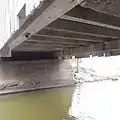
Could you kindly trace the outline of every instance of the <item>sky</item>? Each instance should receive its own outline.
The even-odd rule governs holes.
[[[38,6],[40,0],[3,0],[0,4],[0,16],[1,14],[0,21],[0,48],[2,48],[2,47],[10,36],[11,36],[12,33],[17,30],[19,25],[18,24],[18,20],[17,15],[25,3],[26,3],[26,13],[27,15],[31,12],[34,7],[35,5],[35,7]]]
[[[84,66],[88,68],[93,68],[95,71],[97,75],[109,76],[120,75],[120,56],[113,56],[109,57],[97,57],[83,58],[82,61]]]

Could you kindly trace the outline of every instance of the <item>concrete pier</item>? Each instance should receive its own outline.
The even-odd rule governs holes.
[[[60,86],[70,85],[74,84],[74,82],[72,76],[72,69],[70,65],[69,60],[59,60],[55,59],[57,60],[48,60],[30,61],[13,61],[1,62],[0,65],[0,85],[1,93],[9,93],[18,91],[30,90],[47,88],[55,87]]]

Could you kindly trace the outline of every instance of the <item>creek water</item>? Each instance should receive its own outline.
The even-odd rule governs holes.
[[[101,82],[87,83],[73,87],[59,88],[55,88],[46,90],[34,91],[35,92],[22,93],[10,95],[1,96],[0,99],[0,120],[120,120],[120,81],[103,81]]]

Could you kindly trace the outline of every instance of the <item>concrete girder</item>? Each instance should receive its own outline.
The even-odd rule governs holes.
[[[45,27],[45,28],[37,33],[37,34],[44,35],[48,35],[45,37],[50,36],[52,37],[57,36],[58,38],[61,37],[75,39],[77,40],[87,42],[85,41],[90,42],[96,42],[94,43],[100,42],[114,40],[118,40],[118,39],[116,36],[115,38],[107,37],[106,35],[106,37],[91,35],[87,35],[83,33],[78,32],[70,30],[60,29],[55,28]]]
[[[93,10],[93,9],[81,7],[82,6],[78,5],[77,6],[65,14],[66,15],[61,16],[61,19],[67,19],[69,20],[81,22],[93,25],[104,27],[113,29],[118,30],[120,30],[120,18],[116,16],[103,13]]]
[[[92,42],[90,43],[94,42],[92,43],[97,42],[95,43],[99,42],[102,42],[102,40],[100,41],[99,39],[98,41],[85,39],[83,38],[76,38],[70,37],[58,36],[54,35],[56,36],[44,35],[34,34],[34,36],[43,37],[49,38],[52,39],[57,39],[62,40],[60,39],[67,40],[71,41],[71,40],[75,41],[79,41],[83,42],[81,41],[88,42]]]
[[[75,22],[74,20],[74,22],[70,20],[57,19],[55,22],[51,23],[48,27],[50,27],[60,29],[70,30],[72,31],[81,33],[85,35],[101,36],[102,37],[110,37],[114,38],[116,37],[120,37],[120,31],[118,30],[110,29],[103,27],[87,24],[79,22]]]
[[[64,49],[63,56],[71,56],[82,57],[86,57],[86,56],[88,57],[90,55],[96,55],[100,56],[102,52],[102,56],[104,52],[105,53],[110,56],[110,55],[114,56],[112,55],[119,55],[120,53],[120,40],[116,40],[118,41],[110,41],[103,43],[98,43],[83,47],[79,48]]]
[[[74,44],[70,45],[72,44],[59,43],[56,43],[52,42],[54,43],[50,42],[52,43],[47,42],[43,42],[39,43],[35,44],[37,43],[32,43],[32,44],[28,42],[24,42],[24,43],[21,44],[24,45],[29,46],[33,46],[40,47],[41,45],[44,46],[49,46],[54,48],[55,47],[59,47],[57,48],[61,47],[64,48],[69,47],[67,48],[72,47],[79,47],[84,45],[76,44],[72,45]]]
[[[54,40],[56,41],[52,40],[47,40],[49,39],[45,40],[44,39],[42,40],[43,39],[38,40],[34,39],[30,39],[26,41],[25,42],[25,43],[32,44],[43,44],[41,43],[46,44],[44,43],[49,44],[53,44],[51,43],[56,44],[62,45],[60,44],[67,45],[79,45],[84,46],[88,44],[89,44],[91,43],[83,42],[77,42],[79,41],[72,42],[68,40],[69,41],[58,41]]]

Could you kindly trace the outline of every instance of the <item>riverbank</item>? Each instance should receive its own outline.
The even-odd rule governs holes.
[[[13,94],[25,92],[29,92],[43,90],[56,88],[69,87],[75,86],[75,83],[71,83],[73,84],[64,84],[58,85],[48,86],[40,87],[26,88],[20,88],[14,89],[10,89],[6,90],[8,89],[4,90],[1,90],[0,92],[0,96],[3,95]]]

